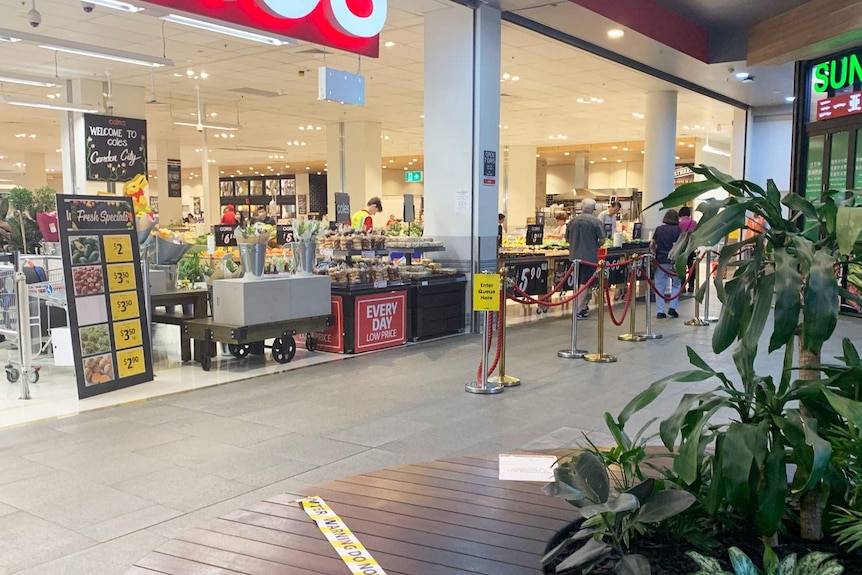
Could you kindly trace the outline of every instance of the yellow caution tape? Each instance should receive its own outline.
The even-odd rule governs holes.
[[[358,575],[387,575],[358,539],[349,529],[346,525],[325,502],[322,498],[314,496],[297,500],[311,519],[315,521],[318,527],[353,574]]]

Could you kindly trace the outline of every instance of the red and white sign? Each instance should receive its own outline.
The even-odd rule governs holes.
[[[325,330],[313,332],[311,335],[316,339],[316,349],[320,351],[339,353],[344,353],[343,320],[343,302],[341,296],[332,296],[331,301],[331,313],[335,318],[335,322],[333,326]],[[305,334],[297,334],[296,339],[301,341],[305,341]]]
[[[843,94],[829,98],[822,99],[817,101],[817,121],[830,119],[862,113],[862,92],[852,92],[854,93]]]
[[[207,20],[237,25],[241,27],[298,39],[372,57],[379,57],[379,35],[385,24],[387,12],[387,0],[145,0],[144,4],[150,4],[169,9],[171,14],[202,17]]]
[[[356,352],[363,352],[395,346],[406,343],[406,315],[407,295],[405,291],[382,295],[359,296],[355,298],[355,339],[354,346]]]

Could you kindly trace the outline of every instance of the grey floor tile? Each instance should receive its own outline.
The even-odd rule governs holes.
[[[93,541],[70,530],[24,512],[18,512],[0,518],[0,568],[5,568],[11,573],[48,562],[68,555],[93,545]]]
[[[207,439],[215,442],[242,447],[263,441],[290,432],[279,428],[207,413],[200,413],[195,416],[173,422],[171,429],[181,434]],[[267,398],[270,404],[272,398]]]
[[[0,517],[14,513],[20,510],[15,507],[0,502]]]
[[[325,435],[329,438],[364,445],[371,447],[376,447],[431,428],[433,424],[413,420],[406,416],[399,415],[376,419],[372,422],[338,431]]]
[[[170,463],[157,459],[145,457],[134,453],[113,449],[113,443],[106,438],[94,441],[86,441],[67,448],[59,448],[26,456],[27,459],[42,465],[72,473],[96,483],[109,486],[127,479],[162,469],[170,465]]]
[[[298,475],[293,479],[312,485],[328,482],[336,479],[359,474],[383,468],[392,467],[418,462],[415,456],[391,452],[381,449],[372,449],[356,454]]]
[[[110,416],[102,420],[98,420],[81,423],[70,423],[59,426],[58,430],[71,436],[93,440],[109,440],[113,448],[130,451],[135,451],[181,439],[187,436],[171,431],[133,422],[119,416]]]
[[[106,521],[90,525],[80,529],[80,533],[98,542],[103,542],[130,534],[183,515],[182,511],[165,507],[160,505],[153,505],[139,510],[115,517]]]
[[[278,437],[250,446],[249,449],[278,454],[284,457],[317,465],[324,465],[369,449],[364,446],[325,438],[292,433]]]
[[[168,404],[163,400],[153,400],[130,406],[120,408],[125,418],[132,421],[145,425],[156,426],[175,421],[185,419],[198,412],[194,410]]]
[[[234,478],[238,482],[254,487],[262,487],[273,484],[284,479],[293,477],[317,467],[316,464],[293,460],[288,460],[274,466],[254,471]]]
[[[166,507],[187,512],[209,506],[252,490],[249,486],[219,477],[180,467],[172,467],[162,471],[156,472],[117,484],[115,488],[129,494],[157,503]]]
[[[2,454],[0,457],[0,485],[2,485],[28,479],[53,472],[55,469],[51,467],[37,463],[19,455],[10,455]]]

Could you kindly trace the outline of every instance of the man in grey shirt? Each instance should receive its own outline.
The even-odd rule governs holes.
[[[584,199],[581,204],[581,213],[568,222],[566,230],[566,238],[569,244],[569,255],[571,260],[580,260],[586,262],[597,263],[598,251],[606,236],[603,224],[594,214],[596,207],[596,202],[592,199]],[[579,271],[578,283],[579,287],[587,283],[594,273],[596,268],[581,263]],[[586,294],[581,294],[577,299],[575,308],[579,319],[588,318],[588,310],[585,306]]]
[[[607,209],[599,213],[597,217],[601,222],[606,230],[608,225],[610,225],[612,234],[616,229],[617,217],[621,210],[621,204],[618,200],[610,203]]]

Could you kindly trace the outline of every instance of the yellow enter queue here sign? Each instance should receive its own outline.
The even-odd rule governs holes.
[[[500,293],[501,289],[500,276],[495,274],[475,274],[473,277],[473,307],[474,311],[499,311],[500,307]]]

